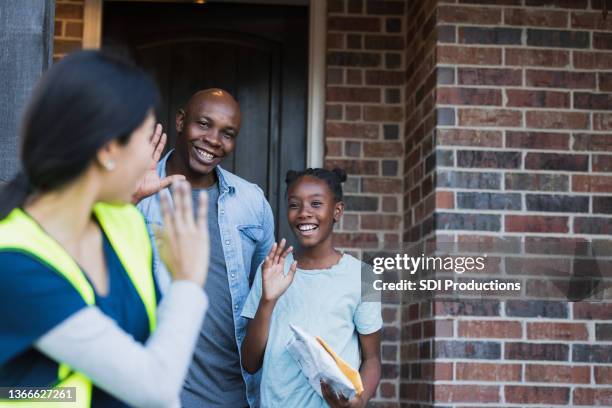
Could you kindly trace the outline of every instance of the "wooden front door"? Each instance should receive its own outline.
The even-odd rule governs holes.
[[[204,4],[122,2],[106,1],[103,12],[103,48],[132,59],[154,77],[159,87],[162,98],[162,107],[159,119],[168,133],[171,147],[176,139],[174,120],[177,111],[196,90],[214,87],[222,88],[230,92],[240,104],[242,113],[242,125],[234,153],[222,162],[223,167],[260,186],[266,194],[275,215],[277,236],[290,238],[286,220],[284,176],[289,169],[303,169],[305,165],[307,80],[307,8],[295,6],[270,6],[235,4]]]

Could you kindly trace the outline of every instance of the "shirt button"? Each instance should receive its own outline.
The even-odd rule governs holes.
[[[230,243],[229,239],[228,241],[227,239],[225,242],[226,245],[229,245]]]
[[[235,307],[235,310],[238,310],[238,305],[235,305],[234,309]]]
[[[235,278],[235,274],[233,272],[231,275],[232,278]]]
[[[224,209],[220,210],[220,214],[224,215],[222,214],[224,214],[224,210],[222,210]]]

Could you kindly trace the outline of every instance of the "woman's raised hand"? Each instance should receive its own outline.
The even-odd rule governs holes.
[[[161,194],[161,200],[164,228],[159,235],[158,244],[161,258],[173,276],[173,280],[189,280],[202,287],[206,280],[208,270],[210,249],[207,220],[208,197],[205,192],[200,192],[197,214],[194,218],[192,202],[191,185],[186,181],[174,181],[172,185],[174,206],[171,208],[169,201],[169,194],[165,193]]]
[[[167,136],[165,132],[162,132],[162,126],[159,122],[155,128],[154,133],[151,139],[151,144],[153,148],[153,155],[151,159],[151,163],[149,168],[141,180],[136,192],[132,196],[132,203],[136,204],[143,199],[157,193],[161,190],[169,186],[175,181],[183,180],[186,178],[182,175],[176,175],[168,176],[162,179],[161,180],[157,172],[157,165],[161,157],[167,141]]]
[[[286,256],[294,249],[291,246],[285,250],[286,239],[282,239],[280,244],[274,243],[269,253],[266,257],[262,267],[262,296],[266,301],[276,300],[285,292],[292,282],[297,268],[297,260],[291,264],[288,274],[284,275],[284,265]]]

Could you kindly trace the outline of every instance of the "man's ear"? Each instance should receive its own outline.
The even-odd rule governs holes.
[[[339,222],[343,214],[345,205],[343,201],[338,201],[335,205],[333,218],[335,223]]]
[[[176,122],[175,124],[177,133],[182,132],[184,124],[184,120],[186,116],[186,114],[184,110],[183,109],[179,109],[176,115]]]

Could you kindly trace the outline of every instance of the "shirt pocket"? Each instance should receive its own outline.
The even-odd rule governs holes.
[[[243,243],[245,241],[252,243],[254,245],[261,241],[263,238],[263,228],[261,225],[249,224],[244,225],[239,225],[238,228],[241,234],[242,239]]]

